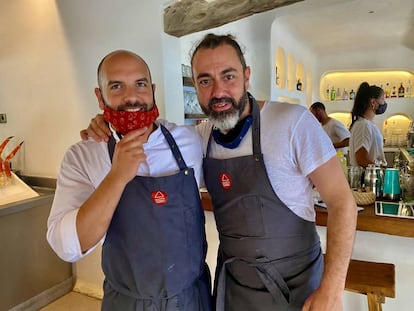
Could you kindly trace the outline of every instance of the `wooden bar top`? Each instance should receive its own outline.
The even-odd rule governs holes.
[[[388,234],[398,236],[414,238],[414,220],[410,219],[384,216],[378,216],[375,214],[374,205],[366,205],[368,206],[363,206],[364,210],[359,212],[358,211],[357,230],[364,231]],[[322,226],[326,226],[328,214],[326,208],[315,207],[316,213],[316,224]],[[202,192],[202,203],[204,210],[213,211],[210,195],[206,192]]]
[[[365,231],[381,233],[393,235],[397,236],[408,237],[414,238],[414,220],[412,219],[394,217],[384,216],[379,216],[375,214],[374,204],[371,205],[363,206],[364,210],[358,212],[357,226],[357,230],[361,231]],[[326,226],[328,213],[326,209],[319,207],[315,207],[316,213],[316,224],[322,226]]]

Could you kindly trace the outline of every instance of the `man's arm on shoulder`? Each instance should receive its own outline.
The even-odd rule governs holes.
[[[111,136],[111,132],[108,125],[105,121],[102,114],[98,114],[92,119],[91,119],[90,123],[87,129],[84,129],[80,131],[80,135],[82,140],[86,140],[89,138],[91,138],[96,141],[99,142],[103,141],[107,142],[108,141],[110,136]]]

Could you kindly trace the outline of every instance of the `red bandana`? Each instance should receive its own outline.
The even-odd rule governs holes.
[[[107,106],[104,107],[104,115],[103,113],[104,120],[112,124],[115,129],[123,135],[124,135],[133,130],[141,128],[150,126],[159,116],[159,112],[157,107],[154,102],[153,108],[149,111],[142,112],[142,111],[135,112],[123,111],[114,110]]]

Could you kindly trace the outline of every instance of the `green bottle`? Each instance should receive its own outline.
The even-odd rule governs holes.
[[[330,99],[331,101],[335,101],[336,97],[336,92],[334,87],[332,86],[330,93]]]

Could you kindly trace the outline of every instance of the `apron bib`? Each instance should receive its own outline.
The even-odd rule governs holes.
[[[254,98],[249,94],[252,105],[253,122],[252,127],[253,155],[224,159],[210,158],[211,134],[203,164],[205,182],[208,190],[211,195],[220,242],[217,264],[215,284],[216,311],[251,311],[300,310],[305,300],[319,285],[323,269],[323,260],[319,239],[314,223],[305,220],[296,215],[281,201],[273,190],[267,175],[260,144],[260,110]]]
[[[110,223],[102,249],[102,266],[105,276],[102,310],[143,311],[207,311],[211,310],[211,292],[209,271],[205,261],[207,246],[205,234],[205,220],[197,184],[194,177],[193,169],[187,167],[173,137],[164,126],[160,126],[181,171],[174,175],[159,177],[151,177],[137,176],[127,184]],[[111,137],[108,145],[111,161],[115,147],[115,139]]]

